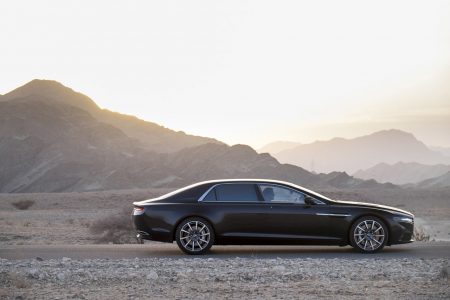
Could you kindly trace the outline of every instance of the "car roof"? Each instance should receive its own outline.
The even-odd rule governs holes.
[[[244,179],[218,179],[205,181],[194,184],[197,185],[204,184],[231,183],[235,183],[244,182],[249,183],[247,182],[256,183],[269,183],[280,184],[291,185],[295,185],[295,184],[288,182],[278,180],[268,179],[248,179],[242,178]]]

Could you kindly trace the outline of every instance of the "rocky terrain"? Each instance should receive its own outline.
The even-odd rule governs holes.
[[[448,260],[440,259],[363,259],[357,260],[335,259],[257,259],[236,257],[227,259],[195,258],[170,259],[166,258],[132,259],[123,259],[111,260],[107,259],[73,260],[69,258],[46,260],[39,259],[12,261],[0,259],[0,299],[182,299],[300,299],[323,298],[354,299],[446,299],[450,298],[449,271]]]

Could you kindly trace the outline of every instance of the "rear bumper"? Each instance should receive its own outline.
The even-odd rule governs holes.
[[[136,238],[139,240],[150,240],[164,242],[174,242],[170,231],[162,227],[157,224],[153,224],[156,223],[144,213],[137,215],[133,215],[132,218],[133,223],[136,230]]]

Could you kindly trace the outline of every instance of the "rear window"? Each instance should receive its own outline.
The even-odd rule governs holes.
[[[218,201],[235,201],[254,202],[258,202],[258,197],[256,193],[256,186],[253,184],[222,184],[217,186],[212,190],[215,190],[215,196]],[[212,191],[207,195],[209,197]]]
[[[203,200],[204,201],[216,201],[216,192],[214,187],[212,190],[210,190]]]

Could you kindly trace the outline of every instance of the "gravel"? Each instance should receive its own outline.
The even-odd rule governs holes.
[[[30,260],[10,260],[0,259],[0,299],[173,299],[209,299],[226,298],[257,299],[316,298],[359,299],[363,298],[382,299],[409,299],[450,298],[449,259],[361,259],[357,260],[337,259],[313,259],[303,258],[289,259],[229,258],[225,259],[203,258],[189,258],[103,259],[76,260],[65,257],[61,259],[42,260],[42,258]]]

